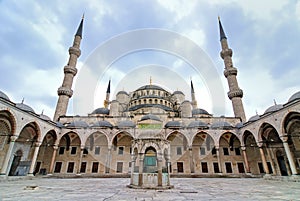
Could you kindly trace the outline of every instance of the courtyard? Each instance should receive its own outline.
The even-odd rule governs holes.
[[[171,178],[171,184],[175,186],[173,189],[165,190],[156,190],[134,189],[127,188],[126,186],[131,180],[127,178],[71,178],[67,179],[47,178],[34,178],[30,180],[24,180],[4,181],[0,182],[0,200],[50,200],[104,200],[108,201],[113,200],[140,200],[140,201],[155,200],[235,200],[300,200],[300,182],[273,181],[256,178]]]

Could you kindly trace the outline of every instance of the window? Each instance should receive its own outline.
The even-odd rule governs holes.
[[[95,148],[95,155],[100,155],[100,148],[101,147],[97,146]]]
[[[85,173],[86,172],[86,168],[87,162],[82,162],[81,165],[80,169],[80,173]]]
[[[217,162],[215,162],[213,163],[214,171],[215,173],[219,173],[220,171],[219,170],[219,166]]]
[[[258,162],[258,165],[260,173],[265,173],[262,162]]]
[[[88,154],[88,148],[86,146],[83,150],[83,154],[86,155]]]
[[[268,170],[269,168],[269,173],[272,174],[273,172],[272,167],[270,162],[267,162]]]
[[[71,147],[71,155],[76,155],[77,147]]]
[[[200,155],[205,155],[205,148],[204,147],[200,147]]]
[[[226,173],[233,173],[231,163],[229,162],[225,162]]]
[[[207,162],[201,162],[202,173],[208,173],[208,169]]]
[[[118,147],[118,153],[119,155],[123,155],[124,151],[124,147]]]
[[[235,154],[237,155],[241,155],[240,148],[235,148]]]
[[[123,171],[123,162],[117,162],[117,173],[122,173]]]
[[[183,162],[177,162],[177,172],[179,173],[183,173],[184,172],[183,169]]]
[[[55,164],[54,173],[60,173],[62,165],[62,162],[56,162]]]
[[[240,163],[237,163],[239,173],[245,173],[244,165],[241,161]]]
[[[216,155],[216,148],[214,146],[212,150],[212,155]]]
[[[182,147],[177,147],[177,155],[182,155]]]
[[[223,147],[223,154],[225,155],[229,155],[229,151],[227,147]]]
[[[74,169],[74,162],[69,162],[68,164],[67,173],[73,173]]]
[[[98,172],[99,162],[93,162],[92,165],[92,173],[97,173]]]
[[[59,147],[59,155],[63,155],[65,150],[65,147]]]

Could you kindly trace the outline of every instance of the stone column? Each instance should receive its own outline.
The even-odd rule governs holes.
[[[111,158],[111,150],[112,146],[108,146],[108,150],[106,163],[105,167],[106,165],[105,169],[105,173],[110,173],[110,170],[111,166],[110,168]]]
[[[131,162],[131,176],[130,185],[133,185],[134,169],[135,165],[136,157],[134,153],[132,153],[131,156],[132,161]]]
[[[138,186],[142,186],[143,184],[143,169],[144,155],[143,153],[139,153],[139,177]]]
[[[160,156],[158,159],[158,186],[162,186],[162,159]]]
[[[247,155],[246,151],[246,147],[244,146],[241,147],[244,159],[246,171],[248,173],[250,173],[250,169]]]
[[[170,183],[170,172],[171,174],[170,166],[171,162],[170,161],[170,155],[168,154],[166,158],[167,166],[168,179],[167,184],[169,187]]]
[[[294,160],[294,159],[290,150],[290,148],[288,144],[288,136],[286,135],[284,136],[282,136],[280,137],[283,143],[284,149],[286,153],[287,159],[288,157],[288,162],[289,164],[293,175],[297,175],[298,174],[297,171],[296,166]]]
[[[219,169],[219,173],[220,173],[224,172],[222,170],[222,163],[220,154],[219,147],[214,148],[216,149],[216,152],[218,161]]]
[[[189,153],[190,167],[190,173],[194,173],[195,172],[194,168],[194,164],[193,157],[192,147],[189,147]]]
[[[273,175],[276,170],[275,169],[275,167],[274,162],[271,154],[270,151],[273,152],[271,148],[266,148],[267,154],[269,158],[272,170],[273,170]],[[271,171],[269,169],[269,171],[271,175]]]
[[[267,163],[263,149],[263,146],[262,145],[258,145],[259,147],[259,149],[262,161],[263,167],[265,171],[266,174],[270,174],[267,164]]]
[[[49,174],[52,174],[53,173],[55,158],[56,158],[56,154],[58,149],[58,145],[54,145],[53,148],[53,152],[52,156],[49,170]]]
[[[35,142],[35,146],[34,153],[32,159],[31,165],[29,171],[30,172],[26,175],[29,176],[34,176],[33,174],[36,162],[36,161],[38,154],[41,143],[42,142]]]
[[[4,160],[1,171],[0,176],[7,176],[9,171],[7,170],[8,168],[9,163],[13,154],[13,152],[14,144],[18,137],[16,136],[11,136],[10,138],[10,142],[8,150],[6,154],[5,160]]]
[[[81,169],[81,165],[83,153],[85,147],[83,146],[81,146],[80,149],[80,154],[79,158],[77,171],[77,175],[80,175],[81,174],[80,169]]]

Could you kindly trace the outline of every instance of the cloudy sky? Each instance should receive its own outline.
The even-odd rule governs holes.
[[[118,90],[132,91],[145,84],[149,84],[151,76],[153,83],[171,91],[182,90],[186,96],[190,100],[189,83],[192,77],[197,96],[198,106],[217,116],[223,115],[232,116],[231,104],[226,95],[228,88],[223,72],[224,66],[219,54],[220,50],[218,23],[217,17],[220,15],[230,46],[233,50],[233,62],[238,71],[239,86],[244,92],[243,100],[247,118],[257,113],[261,114],[276,101],[277,104],[286,103],[289,97],[300,89],[299,77],[300,73],[298,48],[300,47],[300,1],[266,0],[261,1],[253,0],[202,0],[179,1],[173,0],[142,1],[138,0],[115,0],[105,1],[97,0],[67,1],[1,0],[0,5],[1,28],[0,33],[0,90],[8,95],[12,101],[18,103],[25,99],[24,103],[30,105],[38,114],[43,111],[52,118],[57,100],[57,88],[61,85],[63,78],[63,67],[68,63],[68,49],[72,44],[73,38],[83,13],[85,13],[83,37],[81,44],[82,53],[78,61],[79,72],[74,81],[73,88],[75,93],[74,98],[70,103],[68,114],[80,114],[85,115],[94,109],[102,106],[108,80],[112,80],[112,93],[116,94]],[[76,101],[85,96],[85,103]],[[222,94],[218,98],[214,94]]]

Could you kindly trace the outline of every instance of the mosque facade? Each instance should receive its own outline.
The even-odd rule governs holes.
[[[114,176],[118,177],[144,173],[158,174],[158,182],[162,185],[167,179],[163,173],[168,173],[172,176],[201,177],[226,176],[231,177],[260,177],[265,175],[286,176],[294,176],[300,174],[300,91],[293,94],[286,103],[271,106],[262,114],[246,119],[242,100],[243,92],[238,86],[237,75],[237,68],[233,67],[232,53],[220,20],[219,21],[221,49],[220,55],[224,62],[224,75],[228,82],[229,90],[228,97],[231,101],[234,113],[234,117],[215,117],[204,109],[198,108],[193,84],[191,80],[191,94],[186,95],[180,91],[169,91],[159,86],[152,84],[141,86],[131,92],[119,91],[112,101],[110,95],[110,80],[108,84],[103,108],[96,109],[86,116],[66,116],[69,99],[73,96],[72,86],[73,80],[77,73],[76,64],[81,52],[80,47],[82,36],[83,23],[82,19],[75,35],[73,45],[69,49],[69,62],[63,69],[64,77],[62,85],[58,89],[58,99],[53,120],[44,114],[38,114],[28,105],[11,101],[7,95],[0,91],[0,173],[2,177],[15,176],[26,176],[49,175],[65,177],[76,175],[98,177]],[[132,176],[131,183],[139,179]]]

